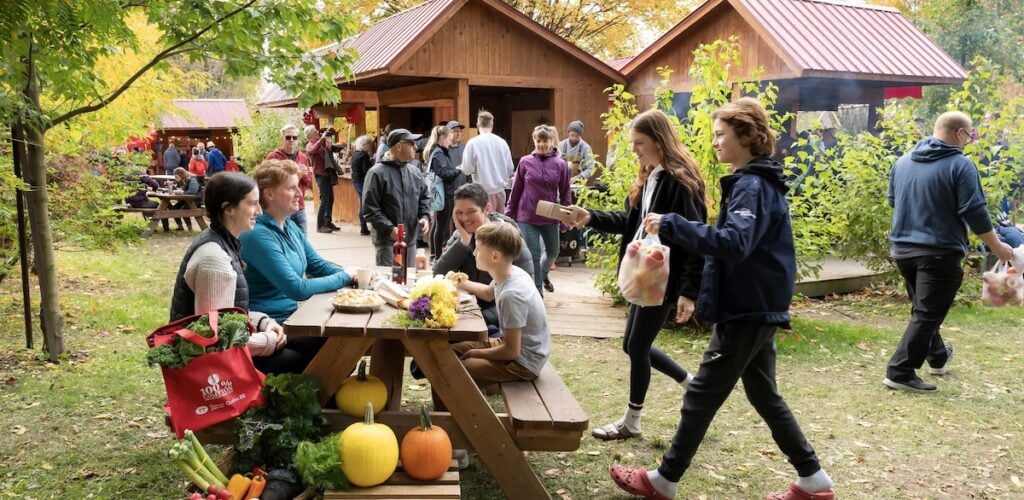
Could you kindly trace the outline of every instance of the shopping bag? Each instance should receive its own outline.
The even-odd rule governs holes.
[[[998,307],[1007,306],[1019,306],[1024,305],[1024,281],[1016,268],[1010,266],[1009,262],[999,261],[991,269],[983,274],[982,304],[990,306]]]
[[[661,305],[664,301],[670,273],[669,264],[670,251],[668,247],[661,244],[657,236],[652,235],[629,243],[621,264],[618,277],[618,286],[625,300],[633,304],[644,307]]]
[[[233,347],[223,350],[210,352],[194,358],[184,366],[176,369],[161,367],[167,398],[165,409],[172,427],[178,438],[182,438],[186,429],[197,431],[239,416],[251,407],[263,404],[262,388],[264,375],[257,370],[246,347]],[[213,346],[219,338],[217,325],[220,313],[247,313],[238,307],[209,312],[209,322],[213,335],[208,339],[186,328],[189,325],[204,315],[188,316],[158,328],[145,338],[150,349],[172,343],[175,338],[204,347]],[[247,322],[249,333],[255,332],[255,327]]]

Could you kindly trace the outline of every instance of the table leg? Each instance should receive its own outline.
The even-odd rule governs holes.
[[[347,378],[356,364],[370,346],[375,342],[373,338],[329,337],[324,345],[306,368],[304,374],[317,376],[320,380],[321,389],[318,398],[321,406],[332,399],[343,381]]]
[[[385,410],[401,410],[405,356],[405,349],[400,340],[392,339],[378,339],[371,348],[371,360],[370,373],[381,379],[387,389],[388,401]]]
[[[500,485],[507,499],[532,499],[550,498],[507,430],[503,426],[445,339],[422,339],[404,338],[403,343],[429,379],[433,388],[438,392],[448,406],[451,415]]]
[[[150,217],[150,221],[149,225],[142,235],[144,237],[149,237],[156,232],[158,223],[161,220],[155,217]],[[169,201],[165,199],[161,199],[157,209],[156,213],[169,209]]]
[[[194,218],[200,228],[205,230],[208,227],[205,220],[205,216],[196,216]],[[185,201],[189,209],[198,209],[194,201],[190,199]]]

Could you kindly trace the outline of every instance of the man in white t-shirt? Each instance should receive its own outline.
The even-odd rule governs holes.
[[[478,135],[467,142],[465,147],[461,169],[467,175],[473,175],[473,180],[481,185],[487,193],[493,211],[504,213],[506,202],[506,189],[513,171],[512,155],[506,141],[492,132],[494,123],[494,116],[489,112],[481,110],[478,115],[477,123]]]

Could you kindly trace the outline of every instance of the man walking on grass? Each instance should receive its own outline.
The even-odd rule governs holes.
[[[889,175],[888,203],[894,208],[890,236],[890,254],[903,276],[912,306],[911,318],[900,343],[889,362],[884,384],[893,389],[922,393],[934,393],[937,386],[925,382],[915,374],[927,360],[931,375],[940,376],[946,373],[953,354],[953,344],[943,341],[939,330],[962,282],[963,274],[961,262],[968,249],[967,228],[979,236],[999,260],[1012,260],[1012,249],[1000,241],[991,223],[977,168],[963,153],[963,148],[977,138],[970,117],[961,112],[946,112],[937,119],[931,136],[925,138],[896,162]]]

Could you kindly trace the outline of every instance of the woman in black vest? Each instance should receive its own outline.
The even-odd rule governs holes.
[[[241,173],[225,172],[210,178],[206,185],[204,199],[211,225],[199,235],[187,251],[179,268],[173,293],[170,317],[172,321],[191,315],[234,306],[249,310],[249,293],[240,256],[239,234],[252,229],[257,216],[262,213],[257,185],[253,179]],[[275,366],[277,358],[287,357],[286,338],[280,325],[265,313],[249,311],[250,318],[257,330],[250,338],[248,346],[258,368],[264,371]]]

